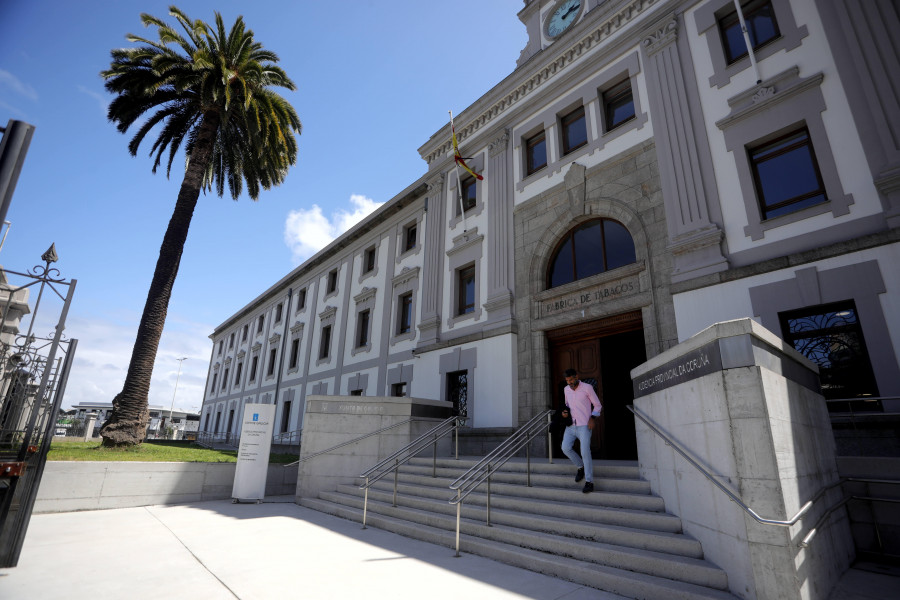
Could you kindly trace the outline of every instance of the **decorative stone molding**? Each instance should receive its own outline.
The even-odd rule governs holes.
[[[253,345],[250,349],[251,353],[258,353],[261,349],[262,345],[258,342],[257,342],[253,344]]]
[[[290,330],[291,334],[297,336],[301,336],[304,329],[305,324],[298,321],[292,326]]]
[[[244,358],[246,355],[246,351],[244,350],[240,350],[242,351],[238,352],[237,357],[239,360]]]
[[[232,361],[232,357],[228,356],[224,361],[224,365],[227,367],[231,365]]]
[[[633,0],[623,5],[619,10],[610,14],[582,37],[567,48],[561,49],[557,58],[546,65],[500,98],[462,127],[456,126],[457,138],[460,143],[518,104],[550,80],[559,76],[593,48],[601,45],[662,0]],[[421,157],[429,164],[444,157],[453,150],[447,125],[446,142]],[[438,132],[437,137],[443,132]]]
[[[273,345],[278,343],[281,337],[281,333],[275,333],[268,339],[269,345]]]
[[[365,302],[369,300],[374,298],[378,288],[372,288],[364,287],[358,295],[354,296],[354,300],[357,305]]]
[[[489,143],[489,157],[493,158],[505,152],[509,145],[510,133],[509,129],[504,129],[503,133],[494,140]]]
[[[335,316],[337,311],[337,308],[333,306],[330,306],[325,308],[322,312],[320,312],[318,316],[321,321],[324,321]]]
[[[419,266],[413,268],[405,267],[399,275],[395,276],[392,280],[392,286],[395,287],[401,286],[413,279],[418,278],[420,270]]]
[[[446,252],[447,256],[452,256],[474,245],[483,243],[484,238],[484,234],[478,234],[477,226],[460,235],[453,238],[453,247]]]
[[[426,183],[427,189],[427,193],[429,196],[440,193],[442,191],[445,178],[445,174],[441,173],[436,176],[430,179]]]
[[[651,56],[676,40],[678,31],[677,22],[673,17],[648,35],[641,43],[645,50],[648,56]]]
[[[775,87],[760,87],[756,93],[752,96],[751,100],[753,104],[754,104],[772,97],[775,93]]]

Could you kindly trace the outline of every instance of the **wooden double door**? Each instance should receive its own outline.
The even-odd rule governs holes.
[[[577,370],[580,381],[593,385],[603,407],[601,418],[595,424],[592,439],[592,454],[595,459],[636,460],[637,454],[633,414],[625,407],[633,402],[633,394],[630,370],[646,361],[646,352],[640,310],[547,332],[548,337],[552,387],[551,397],[552,407],[558,410],[564,405],[565,370],[571,368]],[[561,456],[561,430],[553,432],[554,456]]]

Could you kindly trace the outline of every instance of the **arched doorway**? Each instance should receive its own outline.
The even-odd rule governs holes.
[[[580,380],[593,384],[603,406],[602,415],[592,437],[592,453],[594,458],[628,460],[636,460],[637,453],[633,415],[626,408],[633,400],[630,370],[646,361],[646,354],[641,311],[637,310],[589,322],[547,331],[552,407],[558,409],[564,404],[563,390],[565,386],[563,372],[569,368],[577,369]],[[554,432],[554,456],[562,456],[560,448],[561,436]]]

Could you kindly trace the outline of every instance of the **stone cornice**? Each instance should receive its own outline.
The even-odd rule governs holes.
[[[416,267],[412,268],[407,267],[403,269],[403,271],[392,279],[392,286],[395,287],[402,285],[414,278],[419,277],[420,267]]]
[[[377,290],[377,288],[364,287],[362,291],[358,295],[354,296],[354,300],[356,304],[362,303],[374,298]]]
[[[458,117],[456,130],[458,142],[460,143],[502,115],[543,86],[547,82],[559,76],[590,50],[598,46],[630,24],[635,19],[663,0],[630,0],[617,11],[604,15],[603,19],[567,48],[563,50],[512,89],[506,92],[464,125],[460,126]],[[434,148],[427,143],[419,150],[422,157],[429,165],[453,151],[448,124],[435,134],[432,139],[446,138],[441,144]]]
[[[290,329],[290,331],[293,335],[297,335],[301,333],[302,333],[305,324],[302,322],[297,321]]]
[[[337,311],[337,307],[332,306],[327,307],[318,315],[321,322],[322,321],[331,318],[335,316]]]

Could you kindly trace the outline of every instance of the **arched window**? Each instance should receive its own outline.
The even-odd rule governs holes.
[[[582,223],[567,233],[560,242],[552,257],[547,277],[547,285],[548,289],[636,262],[634,243],[627,229],[620,223],[614,220],[601,218]]]

